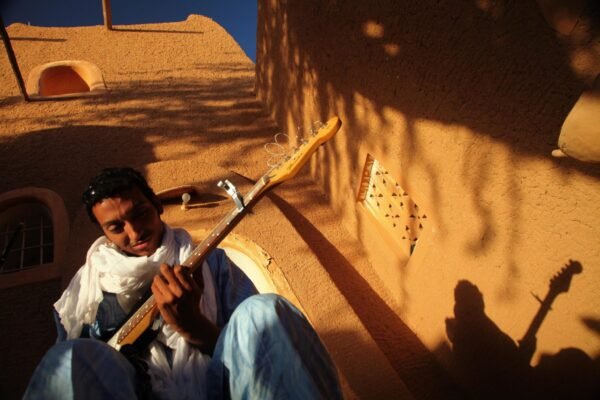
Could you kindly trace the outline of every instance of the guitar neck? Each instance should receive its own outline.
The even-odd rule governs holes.
[[[268,183],[268,172],[257,182],[244,198],[244,208],[236,207],[223,218],[207,238],[206,238],[194,249],[192,253],[181,265],[190,268],[192,273],[200,267],[206,257],[226,236],[238,223],[265,191]],[[152,294],[144,303],[123,325],[110,339],[107,344],[118,350],[124,345],[133,343],[143,332],[151,326],[158,312],[154,296]]]
[[[558,293],[551,288],[548,292],[543,301],[541,301],[540,306],[525,334],[522,339],[518,341],[519,345],[519,351],[522,357],[522,359],[528,362],[532,359],[536,348],[536,336],[542,324],[550,309],[552,304],[558,295]]]
[[[536,335],[550,309],[553,302],[559,294],[568,292],[573,275],[581,273],[583,269],[580,262],[574,260],[570,260],[550,281],[549,289],[547,294],[543,301],[540,301],[540,307],[533,319],[527,331],[523,337],[519,342],[519,348],[524,357],[529,361],[534,354],[536,342]]]
[[[530,341],[534,339],[546,316],[551,308],[553,302],[558,295],[551,290],[550,290],[542,302],[527,331],[523,337],[520,342],[525,342]]]
[[[285,156],[281,164],[268,170],[258,181],[243,199],[243,204],[236,191],[231,192],[232,188],[226,185],[222,185],[233,198],[236,203],[236,207],[222,219],[209,236],[205,239],[194,249],[192,253],[181,265],[190,268],[192,273],[200,267],[207,256],[226,236],[267,190],[293,177],[308,160],[317,148],[335,135],[341,125],[339,118],[333,117],[324,124],[320,124],[317,131],[312,131],[312,137],[305,141],[297,148],[292,156]],[[134,342],[145,330],[151,326],[158,312],[154,296],[150,296],[142,306],[112,337],[107,343],[118,350],[123,346]]]
[[[268,181],[266,174],[257,182],[244,198],[244,208],[236,207],[224,217],[208,236],[196,247],[192,253],[181,265],[190,268],[192,272],[201,266],[203,261],[206,257],[225,237],[238,223],[265,190],[266,185]]]

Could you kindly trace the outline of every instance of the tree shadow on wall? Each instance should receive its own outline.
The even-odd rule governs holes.
[[[24,135],[17,136],[11,140],[0,140],[0,165],[3,177],[0,187],[0,191],[29,186],[35,186],[48,188],[59,193],[71,213],[80,205],[79,197],[88,180],[104,167],[116,165],[142,165],[155,160],[151,144],[147,143],[144,129],[119,126],[88,125],[90,126],[68,126],[31,131]]]
[[[600,180],[600,165],[585,164],[573,159],[551,157],[551,151],[556,148],[561,126],[585,86],[584,81],[573,72],[571,56],[563,42],[548,25],[535,1],[503,0],[492,1],[404,0],[383,0],[372,2],[357,0],[316,0],[300,2],[271,2],[260,0],[259,11],[262,21],[258,39],[257,90],[282,124],[291,121],[325,120],[332,115],[341,115],[344,126],[313,170],[327,193],[347,191],[348,186],[358,187],[356,178],[345,179],[349,172],[356,177],[363,170],[365,149],[377,159],[397,163],[388,170],[402,186],[418,176],[422,195],[427,195],[432,213],[445,208],[443,196],[453,182],[472,204],[481,227],[467,240],[467,250],[476,255],[484,254],[500,241],[498,223],[493,212],[498,206],[486,199],[497,179],[502,178],[506,193],[503,197],[510,211],[510,238],[504,249],[506,269],[503,295],[508,298],[515,293],[510,275],[519,271],[513,255],[529,218],[523,176],[524,160],[537,160],[555,170],[566,185],[574,171]],[[449,228],[442,213],[437,219],[442,238]],[[463,175],[455,181],[445,181],[455,167]],[[597,41],[599,20],[592,18],[592,34]],[[504,160],[504,149],[511,154],[502,165],[496,162]],[[586,12],[597,17],[598,7]],[[360,236],[360,219],[354,232]],[[440,162],[448,154],[448,164]]]
[[[537,366],[531,367],[530,360],[536,345],[530,341],[527,333],[518,344],[505,333],[485,314],[483,295],[475,285],[466,280],[458,281],[455,291],[454,317],[446,320],[447,335],[452,345],[451,360],[453,369],[461,383],[470,390],[475,398],[488,399],[526,398],[535,399],[595,399],[600,394],[598,360],[594,361],[582,350],[575,348],[565,348],[554,354],[544,354]],[[536,323],[534,318],[532,326]]]
[[[490,2],[467,1],[459,2],[428,0],[418,2],[387,0],[372,2],[332,0],[307,4],[293,2],[281,7],[285,15],[272,17],[287,19],[289,46],[271,49],[279,54],[266,60],[258,67],[270,72],[272,79],[264,84],[272,85],[275,93],[286,93],[282,80],[277,79],[278,69],[287,66],[296,70],[289,86],[301,88],[308,84],[316,84],[312,102],[317,105],[323,119],[342,111],[355,132],[367,137],[374,126],[393,123],[385,109],[400,111],[408,121],[426,120],[436,121],[453,126],[460,125],[504,143],[517,153],[551,158],[550,153],[556,147],[561,125],[585,85],[571,70],[570,59],[564,47],[547,24],[535,3],[510,0]],[[306,97],[308,92],[300,90],[291,97],[271,105],[274,109],[302,117],[305,113],[302,105],[312,103]],[[265,24],[265,34],[259,45],[266,48],[285,32],[276,30],[282,22]],[[559,165],[599,177],[600,169],[585,164],[553,159]],[[355,111],[361,104],[359,98],[367,99],[370,118],[362,116]],[[355,154],[358,141],[347,140],[348,154]],[[270,59],[283,60],[281,66],[269,64]],[[593,15],[597,10],[590,8],[586,12]]]
[[[0,143],[0,168],[4,172],[0,184],[0,191],[26,186],[44,186],[56,191],[64,197],[71,215],[79,204],[80,192],[90,177],[106,166],[123,165],[141,166],[153,162],[219,154],[219,166],[236,169],[253,177],[263,167],[254,165],[248,153],[262,152],[262,146],[278,130],[252,94],[252,80],[244,77],[234,77],[210,82],[191,79],[165,79],[154,81],[118,81],[110,94],[101,98],[73,100],[59,104],[51,102],[42,104],[49,109],[45,114],[37,111],[41,103],[25,105],[15,97],[0,101],[0,106],[5,116]],[[236,71],[244,66],[232,64],[223,66]],[[30,126],[36,127],[22,134],[14,127],[23,127],[25,131]],[[172,71],[160,71],[165,74],[176,74]],[[142,75],[150,72],[141,70]]]
[[[324,267],[337,287],[385,356],[416,399],[451,398],[462,399],[462,392],[441,368],[431,353],[399,317],[394,310],[387,305],[368,283],[354,268],[348,259],[303,215],[293,206],[272,191],[267,196],[280,210],[284,214]]]

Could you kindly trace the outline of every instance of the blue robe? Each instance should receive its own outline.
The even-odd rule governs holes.
[[[258,295],[254,286],[244,273],[227,258],[223,250],[217,249],[210,254],[207,260],[213,280],[217,302],[217,325],[223,328],[216,345],[208,371],[206,393],[197,397],[213,399],[333,399],[342,398],[336,369],[317,335],[301,312],[284,298],[274,294]],[[115,399],[152,398],[153,394],[143,361],[143,349],[129,349],[119,352],[105,344],[127,316],[112,294],[106,294],[99,307],[95,324],[84,325],[81,338],[67,341],[65,331],[57,317],[58,341],[42,359],[30,381],[24,399]]]

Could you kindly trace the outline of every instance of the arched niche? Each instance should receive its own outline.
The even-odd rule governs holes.
[[[303,308],[295,294],[292,290],[283,273],[274,260],[263,248],[251,240],[241,235],[230,233],[218,244],[218,247],[224,250],[229,258],[243,271],[254,284],[259,293],[276,293],[285,297],[290,301],[298,308],[304,312]],[[188,231],[197,245],[212,233],[208,230],[201,228]]]
[[[0,255],[4,255],[3,265],[0,270],[0,289],[22,285],[59,278],[62,274],[62,265],[64,261],[69,233],[69,224],[66,209],[60,196],[51,190],[41,188],[27,187],[0,194],[0,229],[4,229],[0,246]],[[7,250],[7,246],[12,241],[12,245]],[[20,253],[17,257],[13,257],[16,253]]]
[[[76,60],[68,60],[44,64],[33,68],[29,75],[27,83],[27,92],[31,99],[38,100],[66,99],[97,95],[105,93],[107,89],[100,69],[94,64],[88,61]]]

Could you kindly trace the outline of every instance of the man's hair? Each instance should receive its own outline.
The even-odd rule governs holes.
[[[116,196],[135,187],[137,187],[142,193],[157,209],[160,214],[162,211],[162,207],[158,198],[143,176],[137,171],[132,168],[126,167],[118,168],[106,168],[99,174],[92,179],[82,196],[82,200],[86,208],[86,210],[92,222],[98,223],[93,211],[93,206],[105,199]]]

